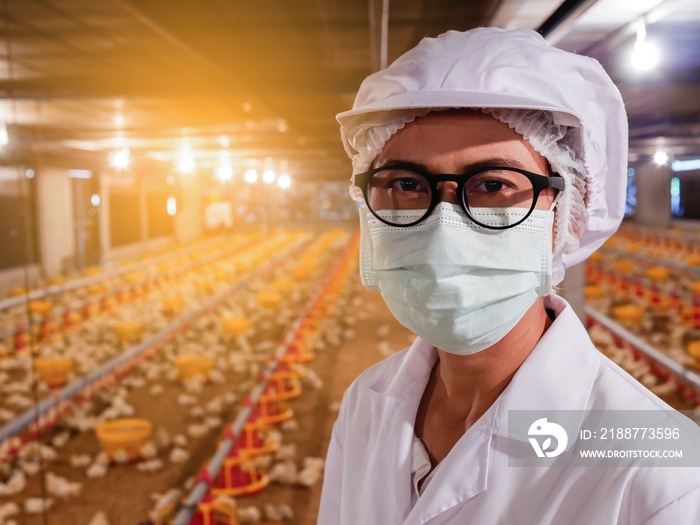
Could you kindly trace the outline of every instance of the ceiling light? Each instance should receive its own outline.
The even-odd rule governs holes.
[[[251,183],[253,183],[257,181],[258,177],[257,171],[254,169],[251,169],[247,170],[244,176],[246,182]]]
[[[1,125],[0,123],[0,146],[4,146],[8,144],[9,140],[9,137],[7,129],[6,124],[2,123]]]
[[[114,116],[114,122],[116,127],[121,128],[123,127],[125,123],[125,119],[123,115],[119,114],[118,114]]]
[[[671,164],[671,170],[678,172],[685,171],[700,170],[700,159],[689,159],[685,160],[674,160]]]
[[[278,131],[279,131],[283,133],[287,131],[288,129],[288,127],[285,121],[281,121],[278,125]]]
[[[178,163],[178,170],[183,173],[191,173],[194,169],[195,165],[192,157],[188,155],[183,155],[185,156],[181,157]]]
[[[635,43],[633,49],[631,59],[632,65],[637,69],[641,71],[648,71],[652,69],[658,64],[660,57],[659,49],[656,45],[646,40],[646,28],[644,24],[640,24],[637,28],[637,34]]]
[[[230,141],[226,135],[221,135],[219,138],[219,143],[222,148],[228,148],[230,145]]]
[[[667,153],[661,150],[658,150],[654,155],[653,160],[656,165],[665,165],[667,164],[669,159]]]
[[[175,197],[171,196],[169,197],[168,197],[166,206],[168,215],[173,216],[176,214],[177,210],[176,200]]]
[[[92,205],[95,207],[99,206],[100,202],[100,198],[98,194],[93,194],[90,199]]]
[[[284,174],[279,177],[278,182],[279,187],[285,189],[291,186],[291,180],[289,176],[289,175]]]
[[[230,164],[226,163],[222,163],[217,170],[217,178],[222,181],[230,181],[233,176],[233,170]]]
[[[33,169],[27,169],[26,168],[25,173],[26,178],[31,179],[33,179],[35,175],[35,173]]]
[[[276,175],[273,170],[267,169],[263,174],[262,178],[264,182],[269,184],[270,183],[274,182]]]
[[[129,165],[130,157],[129,148],[122,148],[112,152],[109,157],[109,161],[112,166],[117,169],[124,169]]]

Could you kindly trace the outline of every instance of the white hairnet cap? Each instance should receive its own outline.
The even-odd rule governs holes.
[[[353,108],[338,115],[343,143],[353,162],[355,174],[367,169],[367,153],[377,154],[366,144],[368,130],[401,120],[400,127],[431,110],[450,108],[516,108],[548,111],[557,125],[578,128],[579,142],[577,154],[582,162],[585,181],[586,228],[573,249],[560,254],[561,264],[566,268],[583,261],[616,231],[623,217],[625,206],[627,155],[627,122],[624,104],[617,88],[596,60],[551,47],[539,34],[530,30],[507,31],[497,28],[479,28],[464,32],[450,31],[436,38],[426,38],[386,68],[366,78],[359,89]],[[396,130],[396,126],[379,139],[382,145]]]

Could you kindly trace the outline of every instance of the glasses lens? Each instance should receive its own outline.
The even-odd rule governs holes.
[[[367,190],[369,207],[378,215],[391,224],[402,225],[414,223],[419,220],[426,214],[431,202],[431,187],[424,176],[409,170],[389,168],[380,170],[373,174],[369,180]]]
[[[466,207],[475,222],[486,225],[505,227],[515,224],[524,218],[532,207],[534,193],[533,186],[529,178],[518,172],[505,169],[495,169],[481,172],[469,178],[464,187]]]

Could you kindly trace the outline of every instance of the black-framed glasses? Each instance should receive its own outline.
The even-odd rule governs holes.
[[[457,182],[456,194],[463,209],[473,222],[488,229],[500,230],[514,227],[526,220],[535,208],[541,191],[551,188],[561,191],[564,187],[564,180],[558,173],[548,177],[513,167],[484,167],[462,174],[433,174],[415,167],[397,164],[374,168],[355,176],[355,182],[361,189],[368,207],[375,217],[385,224],[406,227],[419,223],[427,217],[441,201],[439,182]]]

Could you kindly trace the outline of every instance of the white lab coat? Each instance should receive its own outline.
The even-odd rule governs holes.
[[[366,370],[345,393],[328,452],[318,525],[458,524],[463,525],[688,525],[700,523],[700,468],[682,467],[651,468],[577,467],[528,468],[507,466],[507,410],[583,410],[666,409],[670,408],[597,350],[570,306],[556,295],[546,299],[557,315],[555,320],[491,408],[461,438],[438,466],[429,485],[411,509],[412,440],[417,409],[437,356],[435,348],[418,338],[411,347]]]

